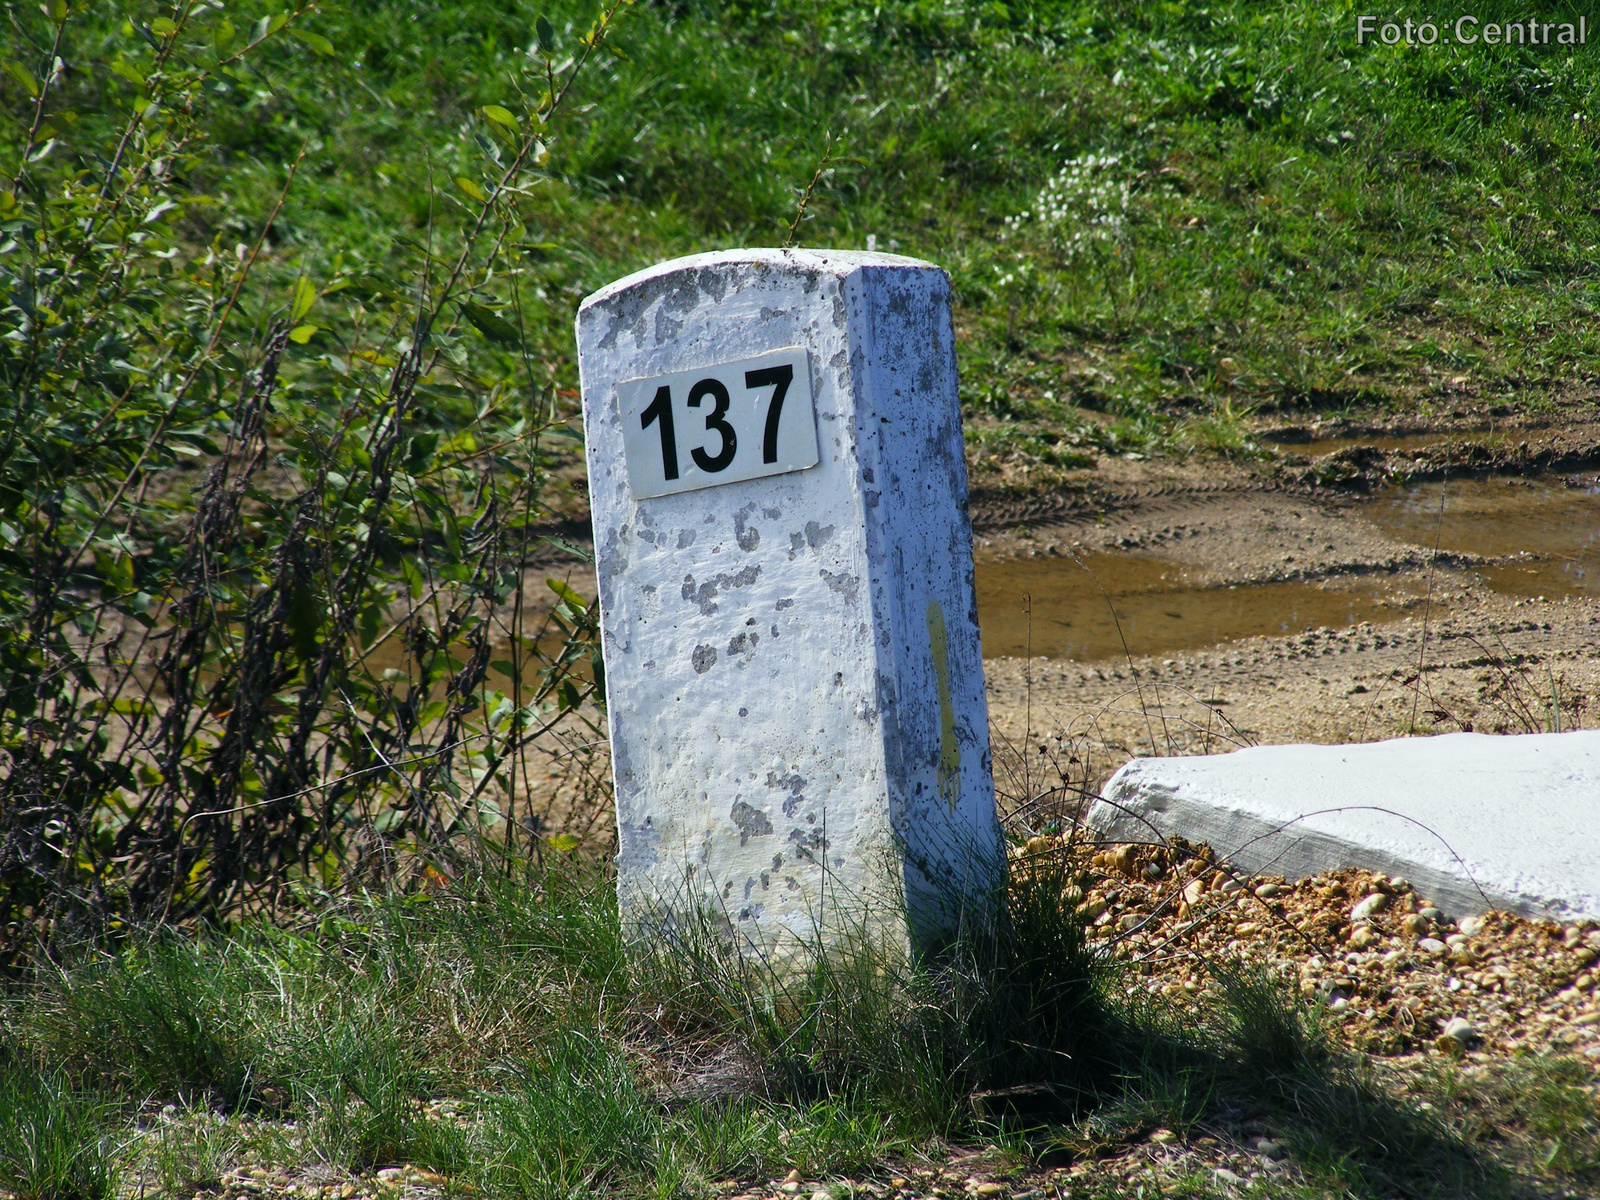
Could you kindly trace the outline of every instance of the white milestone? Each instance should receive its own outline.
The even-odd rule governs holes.
[[[909,946],[947,930],[963,904],[996,886],[1005,866],[993,796],[948,281],[932,264],[878,253],[743,250],[686,257],[623,278],[583,301],[577,327],[619,837],[616,865],[624,919],[636,930],[690,909],[709,915],[748,949],[825,941],[858,929]]]

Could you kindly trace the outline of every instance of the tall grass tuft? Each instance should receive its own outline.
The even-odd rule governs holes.
[[[250,991],[262,986],[241,946],[222,940],[195,940],[168,933],[152,937],[115,953],[91,953],[73,967],[56,970],[41,980],[32,1019],[57,1053],[85,1080],[151,1101],[212,1106],[231,1111],[246,1106],[256,1097],[261,1062],[266,1052],[265,1031],[254,1024]]]
[[[20,1200],[108,1200],[115,1193],[116,1178],[107,1104],[75,1091],[64,1071],[46,1072],[0,1050],[0,1186]]]
[[[1267,967],[1235,961],[1218,961],[1208,966],[1218,986],[1218,1003],[1214,1019],[1222,1059],[1259,1084],[1301,1076],[1325,1066],[1331,1058],[1331,1045],[1320,1008],[1308,1008],[1294,987]]]
[[[500,1190],[532,1200],[552,1200],[598,1190],[621,1179],[641,1176],[654,1167],[658,1152],[659,1110],[619,1048],[589,1034],[573,1031],[555,1036],[541,1052],[512,1066],[511,1086],[494,1100],[493,1111],[502,1148],[494,1171]]]

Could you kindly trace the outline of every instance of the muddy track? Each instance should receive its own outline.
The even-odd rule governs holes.
[[[1243,742],[1360,740],[1465,728],[1509,733],[1595,724],[1600,706],[1600,425],[1591,404],[1513,431],[1367,424],[1274,430],[1273,460],[1247,463],[1102,462],[1095,478],[1063,497],[978,497],[973,506],[985,646],[1016,648],[1024,596],[1034,659],[994,657],[985,666],[997,747],[1026,745],[1066,731],[1100,777],[1135,753],[1212,752]],[[1095,607],[1116,611],[1118,645],[1099,640],[1089,655],[1050,652],[1051,623],[1080,632],[1109,618]],[[1069,588],[1078,561],[1094,569],[1100,587],[1074,610],[1052,594],[1052,578]],[[1194,630],[1231,603],[1238,632],[1199,645]],[[1325,597],[1351,600],[1337,621],[1311,615],[1331,609]],[[1009,573],[1018,581],[1007,591],[991,582]]]
[[[1229,479],[1215,481],[1171,479],[1120,487],[1102,485],[1096,480],[1085,485],[1081,491],[1048,493],[1036,496],[1017,496],[1000,493],[974,492],[969,505],[974,532],[983,533],[1010,529],[1020,525],[1063,522],[1152,505],[1165,500],[1189,500],[1274,493],[1310,496],[1327,490],[1331,499],[1338,493],[1317,485],[1235,469]]]
[[[1590,471],[1600,467],[1600,441],[1583,441],[1576,444],[1553,443],[1538,445],[1523,441],[1512,447],[1495,447],[1467,441],[1443,443],[1434,450],[1420,454],[1386,451],[1380,448],[1354,447],[1314,459],[1288,453],[1274,476],[1286,486],[1314,489],[1338,488],[1353,491],[1370,491],[1396,483],[1434,480],[1476,474],[1514,474],[1525,475]]]
[[[1531,424],[1497,430],[1480,422],[1338,423],[1302,426],[1276,426],[1261,431],[1269,459],[1252,462],[1200,460],[1179,464],[1108,459],[1070,482],[1068,489],[1031,496],[975,488],[969,505],[975,533],[994,533],[1026,525],[1070,522],[1159,505],[1162,501],[1274,494],[1333,504],[1398,484],[1494,474],[1525,475],[1600,471],[1600,426],[1590,405],[1572,411]],[[1422,443],[1414,448],[1393,444],[1409,441]],[[1320,447],[1336,447],[1321,453],[1305,453]]]

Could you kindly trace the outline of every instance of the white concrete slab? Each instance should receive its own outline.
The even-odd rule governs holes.
[[[1174,834],[1211,845],[1221,858],[1246,871],[1296,877],[1353,866],[1405,877],[1453,917],[1497,909],[1564,920],[1600,916],[1600,730],[1509,737],[1467,733],[1341,746],[1295,745],[1253,747],[1217,756],[1133,759],[1113,776],[1087,818],[1097,833],[1117,840],[1148,842]]]
[[[896,914],[903,895],[918,928],[942,925],[949,891],[991,886],[1004,870],[992,786],[947,276],[931,264],[884,254],[750,250],[682,258],[621,279],[583,302],[577,327],[619,830],[618,889],[626,918],[688,903],[716,905],[750,942],[770,946],[875,912]]]

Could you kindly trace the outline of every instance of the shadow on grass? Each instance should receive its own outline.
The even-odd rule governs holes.
[[[996,1123],[1014,1146],[1038,1160],[1108,1157],[1123,1152],[1161,1126],[1185,1136],[1214,1131],[1226,1138],[1249,1130],[1286,1144],[1291,1159],[1312,1187],[1355,1200],[1471,1200],[1574,1195],[1567,1187],[1534,1176],[1552,1168],[1571,1177],[1593,1168],[1597,1109],[1593,1097],[1576,1092],[1571,1070],[1553,1070],[1560,1083],[1550,1087],[1551,1068],[1520,1067],[1490,1085],[1460,1083],[1453,1104],[1436,1083],[1427,1089],[1434,1100],[1427,1109],[1386,1087],[1362,1057],[1336,1045],[1318,1007],[1306,1005],[1290,984],[1261,967],[1225,962],[1208,964],[1217,986],[1207,1001],[1187,1009],[1107,991],[1103,998],[1115,1042],[1116,1069],[1094,1088],[1071,1097],[1077,1108],[1058,1126],[1003,1118]],[[1568,1134],[1546,1139],[1544,1154],[1520,1156],[1532,1170],[1518,1170],[1487,1148],[1506,1149],[1506,1125],[1520,1122],[1539,1129],[1538,1113],[1514,1112],[1504,1092],[1527,1094],[1530,1072],[1541,1080],[1545,1129]],[[1475,1125],[1459,1119],[1464,1106],[1477,1106],[1481,1116]],[[1268,1177],[1259,1181],[1265,1195],[1278,1195]],[[1303,1195],[1298,1186],[1284,1182],[1282,1195]]]
[[[1440,1118],[1389,1095],[1358,1056],[1335,1047],[1318,1008],[1307,1008],[1287,983],[1261,968],[1212,964],[1219,991],[1209,1043],[1219,1084],[1259,1104],[1264,1122],[1289,1143],[1293,1155],[1310,1177],[1338,1186],[1357,1197],[1490,1197],[1518,1195],[1520,1186],[1505,1166],[1469,1144]]]

